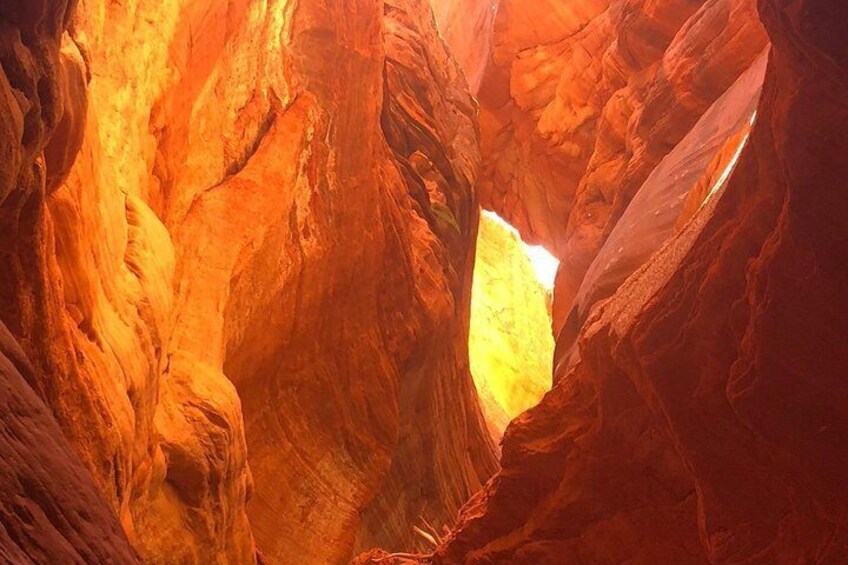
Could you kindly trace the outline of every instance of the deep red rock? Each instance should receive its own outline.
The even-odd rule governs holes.
[[[848,208],[843,187],[848,171],[844,154],[848,146],[848,44],[844,40],[847,7],[822,0],[788,3],[777,0],[761,0],[759,9],[774,44],[756,125],[729,185],[593,316],[581,336],[582,362],[561,380],[541,404],[514,423],[504,441],[503,471],[464,510],[457,530],[439,553],[436,562],[551,563],[574,561],[599,563],[806,562],[841,562],[848,559],[848,543],[841,526],[848,515],[845,476],[848,465],[845,377],[848,367],[844,337],[848,328],[848,273],[840,266],[848,251],[843,225]]]
[[[848,14],[843,3],[821,0],[760,0],[759,16],[752,0],[435,1],[437,16],[459,62],[453,62],[426,0],[213,0],[56,2],[4,0],[0,13],[0,560],[47,563],[342,563],[357,549],[429,551],[417,524],[436,537],[470,495],[455,529],[437,546],[437,563],[559,563],[846,562],[848,391],[846,237],[848,159]],[[474,495],[497,466],[468,369],[468,318],[480,189],[482,199],[565,259],[556,290],[556,325],[575,312],[573,332],[560,334],[555,388],[506,430],[501,473]],[[763,82],[757,60],[767,43],[760,14],[773,43],[756,124],[748,122]],[[468,83],[481,97],[481,129]],[[372,550],[357,562],[390,557]]]
[[[26,382],[34,379],[32,369],[23,352],[5,327],[0,323],[0,424],[3,430],[0,439],[0,559],[5,563],[134,563],[138,561],[113,513],[84,467],[65,439],[49,410]]]

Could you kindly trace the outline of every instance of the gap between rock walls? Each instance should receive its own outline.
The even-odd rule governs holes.
[[[846,404],[848,285],[844,272],[848,127],[848,6],[825,0],[665,0],[167,0],[4,0],[0,7],[0,418],[0,563],[270,564],[848,562],[848,544],[839,526],[848,514]]]

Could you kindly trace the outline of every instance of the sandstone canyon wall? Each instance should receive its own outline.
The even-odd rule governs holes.
[[[827,0],[761,0],[758,8],[773,45],[756,122],[729,183],[702,207],[688,224],[589,318],[581,336],[582,359],[538,405],[510,426],[503,444],[502,472],[464,508],[457,528],[435,557],[437,563],[611,563],[844,562],[848,557],[844,525],[848,514],[845,477],[848,460],[845,376],[848,370],[844,335],[848,329],[845,218],[848,208],[844,187],[848,166],[843,156],[848,146],[848,46],[844,39],[848,7]]]
[[[74,3],[58,2],[5,2],[0,7],[0,218],[0,382],[0,560],[9,563],[45,562],[54,561],[70,563],[96,562],[133,563],[137,560],[110,505],[63,434],[45,402],[57,399],[67,388],[62,379],[47,380],[41,370],[71,352],[67,342],[52,343],[57,315],[52,309],[59,301],[55,287],[51,284],[46,271],[55,265],[50,249],[53,243],[49,219],[44,212],[44,203],[70,165],[80,144],[80,123],[85,110],[84,92],[79,91],[82,68],[63,34]],[[59,354],[54,358],[26,356],[43,349]]]
[[[436,33],[430,7],[422,1],[135,1],[119,3],[87,1],[71,7],[12,2],[2,8],[4,58],[3,191],[2,319],[32,362],[29,382],[48,406],[58,428],[42,407],[39,417],[57,447],[43,449],[77,475],[81,502],[91,505],[87,519],[57,529],[83,557],[131,554],[122,535],[115,531],[113,512],[141,557],[148,563],[252,563],[258,554],[270,563],[345,563],[356,544],[411,545],[416,520],[446,523],[496,466],[469,372],[467,346],[471,273],[478,212],[473,190],[479,161],[475,107],[461,74]],[[77,532],[92,532],[87,520],[103,531],[85,547]],[[87,470],[70,454],[59,428]]]
[[[441,36],[450,47],[451,52],[464,72],[471,92],[477,94],[491,58],[493,28],[500,0],[430,0]]]
[[[432,0],[2,0],[0,18],[0,560],[16,563],[346,563],[357,550],[421,551],[426,563],[607,563],[842,562],[848,560],[846,336],[848,329],[844,183],[848,176],[848,7],[828,0]],[[495,453],[471,376],[467,343],[480,202],[513,222],[527,241],[543,243],[562,259],[554,294],[557,366],[517,367],[553,390],[506,428],[498,474]],[[518,247],[515,237],[481,258]]]
[[[650,258],[667,239],[688,222],[694,213],[724,187],[748,140],[760,97],[768,51],[767,49],[704,114],[686,135],[660,162],[643,183],[600,248],[582,280],[574,299],[574,304],[558,335],[554,371],[563,374],[580,356],[578,336],[596,305],[613,294],[625,280]]]
[[[586,0],[577,2],[500,0],[491,37],[492,48],[480,89],[483,164],[479,188],[481,205],[495,211],[519,229],[527,241],[543,243],[562,260],[554,303],[554,328],[558,332],[569,313],[583,276],[635,193],[660,161],[677,145],[707,109],[749,67],[767,43],[756,12],[755,0],[674,0],[654,3],[641,0]]]

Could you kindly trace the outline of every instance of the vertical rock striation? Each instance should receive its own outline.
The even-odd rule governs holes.
[[[584,274],[638,189],[661,160],[678,144],[706,110],[748,68],[767,43],[756,14],[754,0],[677,0],[669,2],[646,2],[639,0],[536,1],[532,3],[504,0],[499,3],[493,33],[491,57],[480,90],[483,165],[479,191],[482,205],[501,214],[530,241],[542,242],[562,260],[554,304],[554,328],[558,331],[573,305],[573,300]]]
[[[425,0],[389,0],[385,2],[385,54],[382,129],[402,177],[406,203],[400,207],[398,224],[410,233],[402,240],[405,266],[396,285],[383,286],[385,314],[393,321],[382,323],[389,335],[406,337],[389,348],[401,370],[399,397],[399,438],[392,451],[391,468],[372,503],[365,509],[357,543],[360,548],[380,546],[401,549],[423,543],[410,529],[424,522],[439,526],[452,522],[468,495],[478,491],[496,468],[495,450],[485,426],[470,372],[468,349],[472,275],[479,214],[474,190],[479,164],[478,135],[475,106],[461,72],[437,34],[431,9]],[[400,334],[395,316],[402,313],[406,322]]]
[[[144,561],[152,563],[252,563],[260,552],[273,563],[345,562],[356,544],[410,545],[417,520],[445,523],[495,469],[495,459],[470,376],[466,348],[477,207],[474,189],[479,162],[476,110],[461,74],[438,36],[430,7],[423,1],[130,0],[124,3],[85,1],[75,10],[15,1],[0,8],[3,75],[0,124],[1,318],[33,364],[26,373],[90,475],[73,478],[87,501],[94,481],[106,502],[92,503],[91,523],[105,532],[87,548],[74,539],[70,547],[87,559],[130,551],[110,521],[113,512]],[[57,530],[70,539],[75,528],[86,531],[84,523]],[[68,473],[80,473],[80,465],[69,458]],[[57,436],[56,455],[68,452]]]
[[[598,563],[643,562],[843,562],[848,556],[844,528],[848,507],[844,478],[848,463],[845,375],[848,367],[843,337],[848,329],[848,279],[840,263],[848,251],[842,226],[848,207],[843,187],[848,174],[844,153],[848,147],[848,53],[845,41],[846,7],[826,0],[761,0],[759,8],[773,45],[757,121],[729,184],[703,207],[681,232],[589,319],[581,337],[582,360],[541,403],[509,428],[503,447],[503,471],[464,508],[458,529],[438,554],[437,562],[553,563],[573,560]]]
[[[412,525],[421,518],[445,523],[494,469],[494,456],[477,407],[466,352],[472,245],[476,230],[476,209],[471,189],[478,164],[472,102],[434,33],[432,18],[424,3],[386,3],[384,17],[377,2],[300,3],[291,20],[291,70],[298,91],[290,106],[275,121],[245,168],[199,198],[189,211],[185,240],[200,267],[229,249],[214,302],[224,303],[222,368],[236,386],[243,403],[250,461],[257,490],[248,512],[262,553],[272,562],[344,562],[355,545],[407,545],[413,542]],[[212,279],[187,266],[184,296],[197,298],[197,318],[209,308],[199,289]],[[213,234],[208,230],[226,214],[231,223]],[[415,74],[432,67],[439,74]]]
[[[0,5],[0,297],[0,495],[0,561],[11,563],[63,562],[67,563],[100,562],[133,563],[138,560],[107,501],[65,438],[53,414],[45,404],[70,391],[58,370],[56,381],[46,378],[45,368],[57,369],[71,352],[67,332],[54,309],[61,289],[50,276],[53,236],[51,220],[45,213],[45,200],[66,175],[79,149],[86,103],[82,68],[65,29],[74,3],[17,1],[11,0]],[[27,358],[27,353],[47,352],[34,365]]]

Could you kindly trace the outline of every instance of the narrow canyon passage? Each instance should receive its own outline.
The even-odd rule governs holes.
[[[551,387],[554,341],[552,332],[551,299],[558,261],[542,247],[524,244],[516,230],[493,212],[484,211],[481,216],[477,240],[471,311],[469,342],[470,367],[488,429],[496,442],[500,441],[509,422],[536,404]]]
[[[294,565],[848,563],[848,227],[848,3],[820,0],[0,0],[0,563]]]

